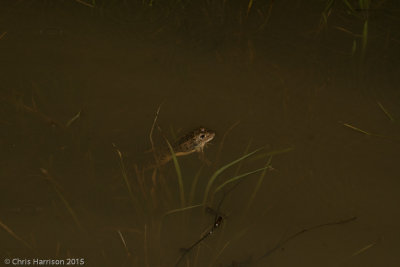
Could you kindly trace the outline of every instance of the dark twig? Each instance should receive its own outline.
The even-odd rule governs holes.
[[[259,262],[261,260],[270,255],[277,250],[282,247],[287,243],[300,235],[310,231],[318,229],[323,227],[330,226],[339,225],[348,223],[357,219],[357,217],[352,217],[347,219],[339,221],[326,223],[320,224],[312,227],[306,228],[290,236],[279,243],[274,247],[269,250],[256,260],[255,263]]]
[[[177,262],[176,261],[175,267],[177,267],[186,255],[199,244],[208,237],[218,228],[219,228],[223,220],[223,217],[219,215],[216,215],[216,218],[212,226],[209,231],[208,231],[198,240],[189,247],[187,248],[182,249],[183,251],[180,257]]]

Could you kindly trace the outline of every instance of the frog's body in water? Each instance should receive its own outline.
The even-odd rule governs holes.
[[[191,154],[195,152],[203,153],[204,148],[215,136],[215,132],[209,129],[203,127],[199,127],[192,131],[187,134],[178,140],[172,147],[176,156],[182,156]],[[172,156],[170,151],[167,146],[160,154],[158,160],[158,164],[154,165],[153,163],[150,168],[158,166],[165,164],[171,160],[172,160]]]

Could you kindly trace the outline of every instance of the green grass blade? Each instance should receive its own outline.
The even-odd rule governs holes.
[[[268,166],[262,168],[249,172],[236,176],[226,181],[215,189],[214,194],[221,190],[224,187],[230,183],[234,182],[240,179],[250,175],[254,173],[256,173],[270,168],[269,164]]]
[[[344,4],[347,6],[348,10],[347,10],[349,14],[355,14],[355,11],[353,7],[348,0],[343,0]]]
[[[325,26],[328,22],[328,18],[332,10],[333,4],[334,4],[334,0],[328,0],[325,6],[325,8],[323,12],[322,11],[322,16],[324,24],[323,26]]]
[[[243,161],[240,161],[238,164],[236,169],[234,173],[235,177],[238,174],[241,169],[242,165],[243,165]],[[252,143],[252,139],[251,138],[248,144],[245,149],[244,153],[242,154],[244,155],[248,154],[249,151]]]
[[[355,39],[353,40],[352,49],[352,56],[354,56],[357,50],[357,40]]]
[[[368,11],[370,5],[370,1],[368,0],[359,0],[359,3],[360,9]]]
[[[165,216],[180,212],[181,212],[192,209],[204,206],[201,204],[196,204],[198,205],[194,205],[190,206],[177,209],[171,210],[165,213],[164,216],[165,218]]]
[[[252,7],[253,3],[253,0],[249,0],[246,13],[246,16],[248,16]]]
[[[211,177],[206,187],[204,196],[203,200],[203,204],[205,205],[207,200],[210,189],[213,184],[218,176],[227,169],[232,166],[249,157],[261,150],[264,148],[260,148],[231,162],[222,167],[215,172]]]
[[[251,195],[244,213],[245,215],[247,212],[250,208],[260,188],[265,176],[268,169],[269,168],[265,168],[267,169],[264,169],[260,176],[252,194],[253,195]],[[271,167],[272,156],[270,156],[267,162],[266,167],[269,167],[267,166]]]
[[[118,148],[116,144],[112,143],[112,145],[114,148],[118,156],[118,161],[122,176],[122,177],[124,180],[126,187],[128,190],[129,198],[131,199],[133,207],[137,215],[140,216],[140,209],[141,205],[139,205],[139,200],[136,199],[133,193],[132,187],[130,182],[129,181],[128,173],[127,173],[121,151]]]
[[[180,197],[181,205],[182,209],[185,205],[185,198],[183,181],[180,167],[175,153],[171,145],[167,139],[165,139],[171,153],[177,175],[178,180]]]
[[[291,151],[294,150],[294,147],[289,147],[282,149],[278,150],[274,150],[269,152],[263,153],[261,153],[257,155],[252,157],[250,161],[254,161],[266,158],[267,157],[273,156],[286,153]]]
[[[119,160],[119,164],[123,179],[128,190],[129,196],[132,202],[137,213],[138,214],[139,214],[137,209],[138,209],[139,206],[134,196],[132,189],[127,173],[123,159],[121,151],[118,148],[113,142],[112,144],[118,156]]]
[[[189,198],[188,203],[189,205],[192,204],[194,197],[196,189],[196,188],[198,181],[199,178],[202,170],[202,166],[197,172],[192,182],[191,189],[189,194]]]
[[[362,60],[364,60],[367,46],[368,36],[368,20],[365,20],[363,29],[362,42]]]
[[[76,115],[67,122],[66,125],[67,129],[69,127],[76,121],[81,117],[81,111],[79,111]]]
[[[378,101],[377,103],[378,105],[384,113],[389,119],[391,121],[395,121],[394,117],[390,114],[388,110]]]
[[[84,229],[80,223],[76,214],[72,208],[69,203],[63,195],[60,190],[59,191],[56,185],[52,185],[54,186],[54,189],[57,193],[59,197],[65,206],[72,217],[76,225],[80,231],[84,232]]]
[[[78,218],[75,212],[67,200],[59,189],[60,187],[57,183],[45,168],[40,168],[41,171],[45,178],[50,182],[57,194],[60,199],[63,203],[69,213],[73,219],[77,227],[80,231],[85,232],[85,231],[78,219]]]
[[[291,151],[294,150],[294,147],[289,147],[287,148],[286,148],[278,150],[274,150],[270,152],[267,153],[266,156],[274,156],[280,154],[286,153]]]
[[[325,14],[329,12],[332,8],[335,1],[336,0],[328,0],[325,6],[324,12]]]
[[[33,250],[33,249],[26,241],[21,238],[16,234],[5,224],[0,220],[0,228],[2,228],[7,232],[15,239],[21,242],[25,246],[31,250]]]

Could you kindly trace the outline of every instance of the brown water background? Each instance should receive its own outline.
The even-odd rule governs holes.
[[[170,141],[201,124],[218,132],[204,154],[213,164],[206,165],[195,155],[179,158],[185,195],[185,207],[202,203],[207,182],[216,170],[251,151],[264,147],[258,154],[228,169],[216,179],[211,191],[236,175],[262,168],[270,159],[273,169],[261,177],[260,172],[242,178],[236,186],[210,195],[207,203],[224,215],[222,225],[185,256],[178,266],[400,266],[400,172],[398,167],[400,162],[400,7],[398,1],[371,1],[369,6],[360,6],[364,1],[338,1],[212,1],[1,1],[0,18],[0,147],[0,253],[2,265],[5,259],[52,259],[83,258],[88,266],[174,266],[185,248],[197,241],[214,222],[214,217],[198,207],[166,214],[170,211],[182,208],[177,176],[173,163],[166,164],[153,178],[151,170],[143,176],[135,172],[151,158],[149,135],[157,109],[162,102],[157,122]],[[354,217],[351,222],[326,226],[304,232],[287,242],[281,243],[301,230]],[[154,137],[157,147],[163,143],[162,133],[155,129]],[[199,181],[190,194],[196,175]],[[278,245],[279,249],[267,253]]]

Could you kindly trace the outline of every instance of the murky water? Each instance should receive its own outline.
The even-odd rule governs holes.
[[[2,263],[7,259],[49,259],[83,259],[86,266],[175,266],[215,266],[399,266],[400,183],[397,165],[400,159],[400,94],[398,88],[400,74],[398,50],[400,37],[399,10],[394,1],[372,1],[369,11],[349,10],[340,2],[327,9],[324,1],[274,1],[233,3],[229,1],[182,2],[164,6],[157,1],[63,2],[44,1],[22,2],[8,1],[0,11],[1,104],[0,213],[0,252]],[[206,164],[195,154],[178,158],[182,176],[180,180],[172,161],[155,172],[142,172],[142,166],[152,159],[150,133],[156,112],[160,106],[159,112],[153,137],[156,148],[165,145],[164,136],[171,141],[200,125],[216,130],[217,136],[205,150],[205,156],[212,164]],[[262,150],[222,172],[213,183],[209,182],[213,174],[223,166],[259,148]],[[265,167],[269,160],[273,169],[257,172],[226,184],[233,177]],[[203,203],[217,211],[217,216],[205,211]],[[221,224],[215,227],[216,218],[222,219]],[[185,251],[203,237],[202,242]],[[14,266],[28,265],[17,261]],[[325,25],[322,14],[328,18]]]

